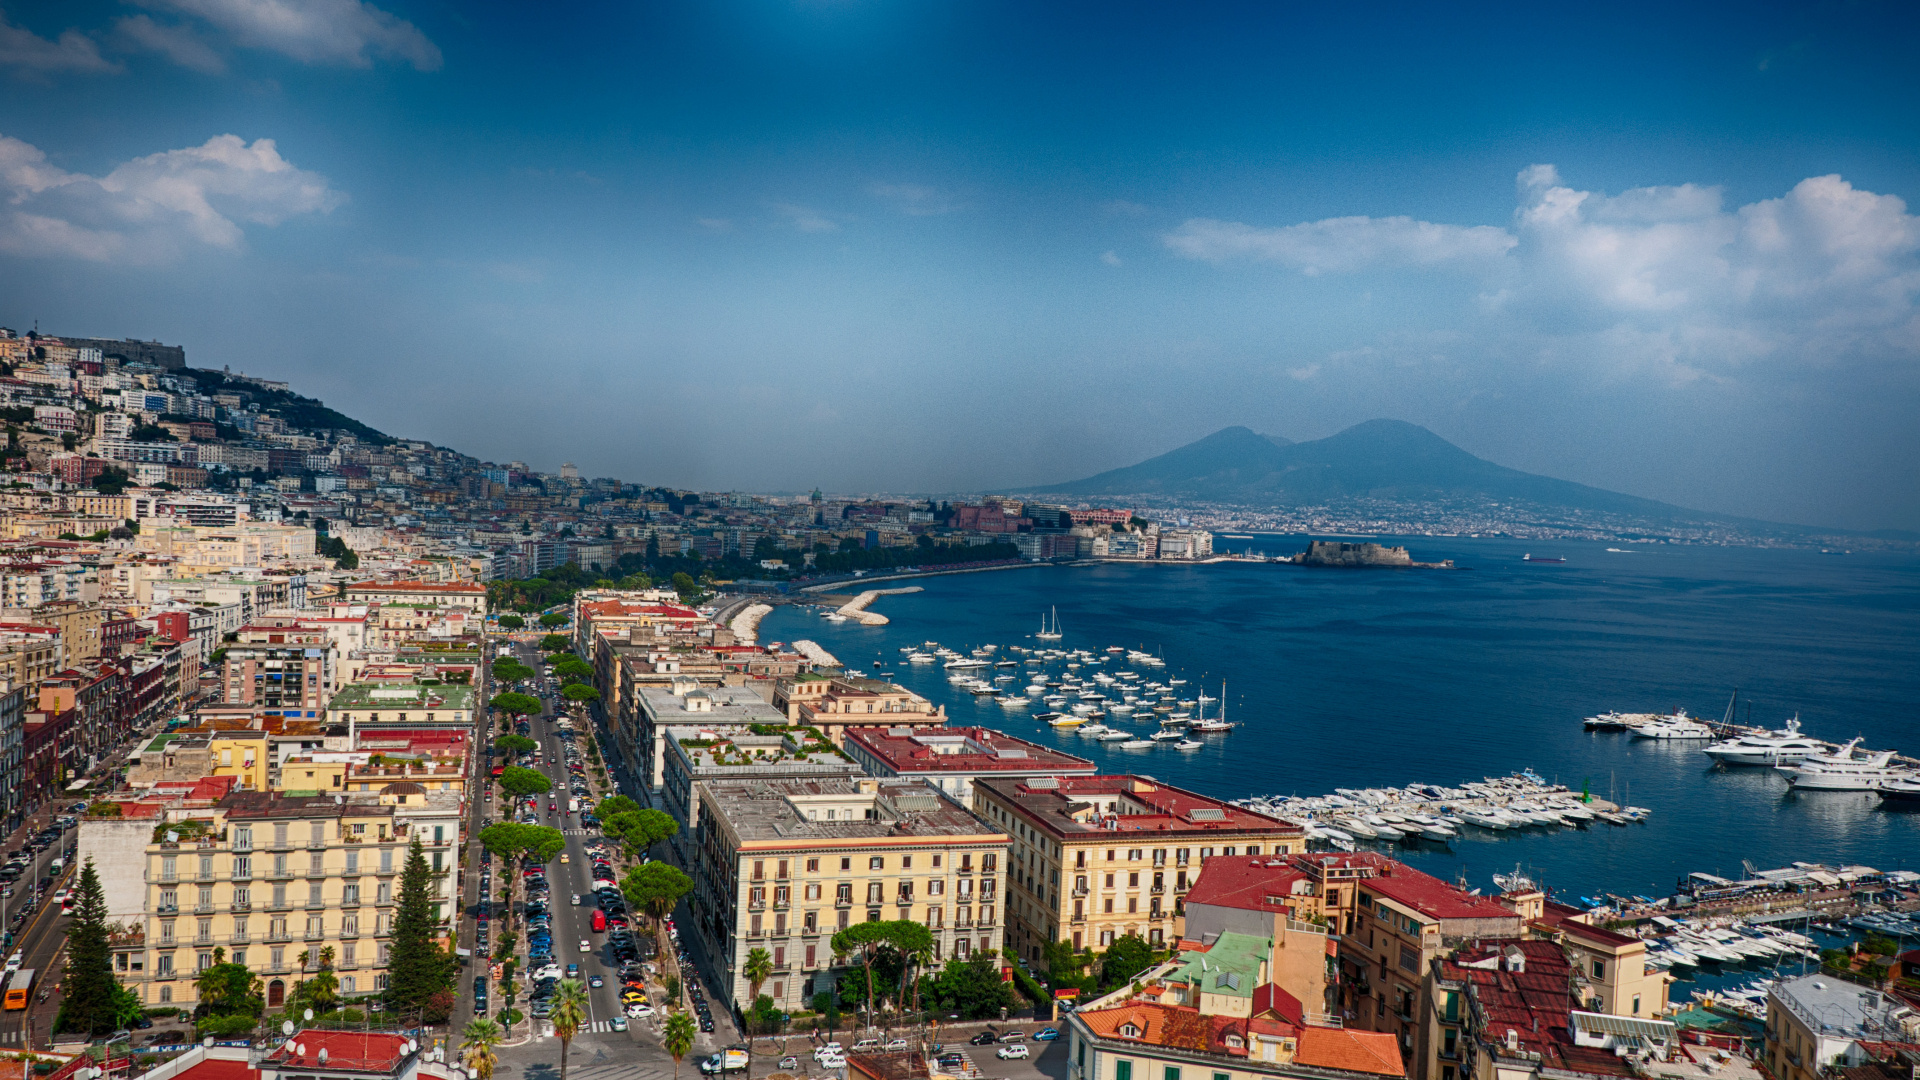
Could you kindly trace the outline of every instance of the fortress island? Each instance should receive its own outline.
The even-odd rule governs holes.
[[[1452,560],[1437,562],[1415,562],[1404,546],[1387,547],[1376,543],[1350,543],[1335,541],[1310,541],[1308,550],[1292,557],[1291,561],[1298,565],[1321,567],[1364,568],[1382,567],[1389,568],[1454,568]]]

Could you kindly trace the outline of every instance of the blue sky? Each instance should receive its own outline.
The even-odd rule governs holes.
[[[1500,463],[1709,509],[1832,525],[1920,528],[1920,316],[1920,143],[1912,8],[1893,4],[1693,7],[1668,4],[1569,13],[1532,6],[1172,5],[891,2],[461,5],[416,0],[136,0],[5,5],[0,44],[0,324],[184,343],[193,362],[281,376],[372,424],[493,458],[686,487],[951,491],[1065,479],[1140,459],[1234,422],[1304,440],[1380,415],[1411,420]]]

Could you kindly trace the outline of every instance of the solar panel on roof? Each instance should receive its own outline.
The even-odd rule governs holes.
[[[1216,821],[1225,820],[1226,815],[1224,810],[1217,808],[1195,808],[1190,813],[1191,820],[1200,821]]]

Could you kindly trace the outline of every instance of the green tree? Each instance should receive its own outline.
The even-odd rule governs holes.
[[[433,997],[452,988],[457,971],[457,959],[441,947],[437,939],[438,923],[433,902],[433,873],[428,864],[422,843],[416,836],[409,848],[401,877],[397,907],[391,927],[389,955],[389,985],[386,995],[387,1008],[405,1017],[421,1016],[428,1023],[445,1019],[430,1014]]]
[[[502,1010],[498,1015],[499,1021],[505,1033],[510,1036],[512,1027],[525,1019],[524,1014],[515,1008],[509,1007]]]
[[[501,788],[509,794],[518,798],[524,798],[549,792],[552,788],[552,781],[543,774],[535,770],[516,766],[509,766],[504,768],[497,782]]]
[[[1102,986],[1111,987],[1133,978],[1148,967],[1153,962],[1153,951],[1150,945],[1137,934],[1127,934],[1117,939],[1101,956]]]
[[[311,976],[297,982],[289,994],[289,1015],[309,1007],[318,1015],[332,1011],[339,1005],[338,980],[333,968],[334,950],[330,945],[320,949],[317,954],[305,949],[297,957],[302,970],[312,967],[314,971]]]
[[[659,559],[660,551],[657,532],[650,531],[645,549],[645,560],[650,565]]]
[[[242,964],[225,962],[225,949],[216,946],[213,952],[214,963],[196,976],[195,983],[198,1001],[194,1013],[196,1020],[236,1016],[255,1020],[264,1013],[264,993],[261,980]]]
[[[683,599],[696,595],[699,591],[697,583],[692,576],[684,572],[675,572],[671,578],[674,589],[680,594]]]
[[[999,963],[990,953],[979,953],[970,958],[950,958],[938,978],[932,981],[932,989],[942,1011],[957,1013],[967,1019],[998,1018],[1001,1009],[1011,1009],[1015,1003],[1011,986],[1002,979]]]
[[[476,1080],[491,1080],[499,1061],[498,1048],[505,1038],[500,1025],[492,1020],[481,1018],[469,1022],[463,1030],[460,1049],[462,1062]]]
[[[657,947],[663,955],[667,948],[664,921],[672,912],[681,897],[692,890],[694,882],[687,874],[664,862],[655,861],[629,871],[622,879],[620,885],[623,896],[634,908],[644,910],[653,918]]]
[[[565,686],[562,690],[562,696],[572,702],[581,703],[601,700],[601,694],[598,689],[584,684],[574,683]]]
[[[765,948],[755,947],[748,954],[742,968],[742,974],[750,982],[750,999],[759,999],[761,986],[773,975],[773,964],[771,955]]]
[[[107,1034],[116,1028],[115,992],[119,987],[112,972],[107,923],[107,908],[98,874],[90,856],[83,866],[78,885],[75,913],[66,935],[67,956],[61,1004],[54,1029],[92,1036]]]
[[[572,1040],[586,1023],[588,1015],[588,997],[584,984],[576,979],[563,979],[555,985],[549,1019],[561,1044],[561,1057],[560,1080],[566,1080],[569,1048]]]
[[[506,734],[496,738],[494,746],[504,753],[515,755],[532,752],[537,749],[539,744],[533,739],[515,734]]]
[[[1095,981],[1085,972],[1091,960],[1091,954],[1074,947],[1069,941],[1049,941],[1043,944],[1043,957],[1048,976],[1048,986],[1052,989],[1076,989],[1090,991],[1096,988]]]
[[[674,1080],[677,1080],[677,1070],[686,1054],[690,1052],[695,1042],[697,1029],[691,1014],[677,1009],[667,1017],[664,1030],[664,1048],[674,1060]]]
[[[517,631],[525,628],[525,619],[521,616],[513,614],[503,614],[498,617],[498,623],[504,630]]]
[[[496,659],[491,670],[496,681],[505,683],[520,682],[534,677],[537,673],[530,667],[522,663],[515,656],[507,655]]]
[[[513,692],[497,694],[489,703],[496,711],[507,713],[511,716],[525,716],[538,714],[542,707],[538,699],[530,695]]]
[[[593,666],[577,656],[566,654],[554,659],[554,673],[564,679],[573,679],[584,681],[594,679],[595,673]]]
[[[565,625],[570,621],[570,617],[566,614],[555,612],[548,612],[539,616],[537,621],[541,626],[549,629]]]
[[[569,649],[572,640],[563,634],[553,633],[544,636],[539,643],[539,648],[544,652],[555,652]]]
[[[892,947],[904,953],[911,951],[911,946],[918,943],[921,935],[930,935],[924,925],[902,920],[859,923],[838,932],[831,938],[831,948],[837,958],[857,954],[865,970],[867,1019],[870,1024],[874,1011],[874,963],[882,947]],[[904,941],[909,947],[901,947]]]
[[[516,871],[519,860],[530,857],[542,864],[549,862],[565,847],[565,836],[560,830],[546,826],[533,825],[512,821],[499,821],[479,831],[478,838],[484,848],[507,864],[509,913],[514,897],[514,883],[524,880]],[[512,934],[502,934],[502,942],[512,940]]]
[[[623,795],[616,795],[600,801],[596,808],[603,820],[608,820],[614,815],[631,812],[638,812],[640,808],[635,800]]]
[[[604,834],[619,840],[628,858],[635,858],[651,849],[654,845],[677,834],[680,824],[668,813],[655,809],[625,809],[634,803],[623,796],[601,802],[597,808],[602,818]],[[617,802],[622,804],[609,813],[607,806]]]

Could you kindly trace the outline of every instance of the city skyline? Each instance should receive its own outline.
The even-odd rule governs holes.
[[[1627,11],[1603,24],[1501,12],[1290,13],[1240,7],[1168,16],[1143,8],[795,4],[520,12],[331,0],[279,21],[232,0],[154,0],[150,4],[12,4],[0,29],[1,322],[22,331],[155,338],[187,347],[190,364],[276,377],[375,427],[491,459],[708,490],[968,491],[1054,483],[1143,460],[1235,423],[1305,441],[1381,416],[1410,421],[1499,464],[1710,511],[1842,528],[1920,528],[1913,408],[1920,251],[1911,73],[1896,55],[1912,16],[1895,8]]]

